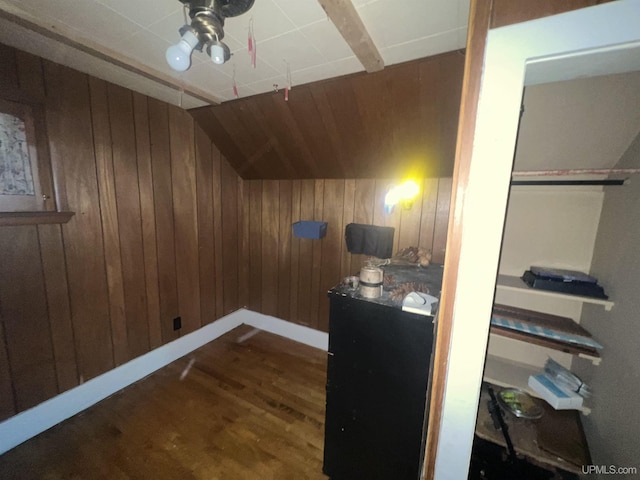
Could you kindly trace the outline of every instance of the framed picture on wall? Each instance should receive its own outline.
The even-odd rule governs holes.
[[[40,181],[36,127],[35,108],[31,105],[0,98],[0,211],[6,212],[27,211],[38,211],[46,209],[46,197],[43,197],[42,186]]]
[[[33,97],[18,89],[7,87],[0,92],[0,227],[7,226],[44,224],[49,223],[67,223],[72,217],[74,212],[57,210],[66,205],[66,194],[64,186],[54,181],[54,171],[49,152],[49,144],[46,130],[45,97]]]

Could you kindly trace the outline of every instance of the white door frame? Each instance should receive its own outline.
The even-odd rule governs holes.
[[[462,210],[462,237],[456,295],[454,301],[452,330],[435,471],[436,480],[462,480],[467,478],[488,337],[495,287],[523,88],[527,85],[611,73],[640,70],[640,0],[623,0],[492,30],[488,33],[469,177]]]

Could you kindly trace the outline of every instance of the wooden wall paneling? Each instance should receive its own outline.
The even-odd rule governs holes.
[[[6,340],[4,330],[4,316],[2,310],[2,305],[0,302],[0,421],[12,416],[17,412],[12,381],[12,373],[10,369],[9,360],[6,345]]]
[[[278,294],[277,317],[284,319],[289,319],[289,313],[291,293],[291,246],[293,234],[292,227],[292,181],[288,180],[283,180],[279,182],[279,204],[278,208],[279,216],[279,223],[277,244],[278,246]]]
[[[248,184],[240,178],[237,179],[238,189],[238,213],[239,237],[238,241],[239,247],[239,288],[238,306],[246,308],[248,306],[251,293],[249,289],[250,281],[250,212],[249,191]]]
[[[438,175],[440,168],[445,162],[442,153],[441,123],[442,119],[439,109],[439,99],[442,95],[441,90],[444,83],[451,80],[442,77],[441,61],[420,62],[418,74],[420,79],[417,101],[420,109],[420,129],[419,133],[424,145],[424,150],[419,157],[424,164],[425,177],[434,177]]]
[[[244,178],[265,178],[262,172],[270,170],[283,171],[282,163],[286,164],[289,171],[293,168],[288,158],[287,153],[283,150],[277,137],[272,128],[276,123],[272,121],[265,114],[253,96],[244,100],[249,115],[255,120],[264,136],[262,136],[262,143],[255,146],[255,150],[250,157],[246,158],[245,163],[236,168],[237,173]]]
[[[321,277],[323,261],[322,256],[322,244],[323,240],[312,240],[312,266],[310,279],[311,289],[309,320],[314,329],[319,329],[321,325],[319,322],[319,310],[321,291]],[[323,218],[324,204],[324,180],[314,180],[314,187],[313,220],[320,220]]]
[[[344,159],[345,151],[342,143],[338,125],[334,116],[329,99],[330,93],[325,90],[325,83],[309,86],[317,111],[326,131],[326,141],[332,145],[334,153],[333,157],[323,159],[326,163],[324,169],[327,173],[323,172],[323,176],[328,176],[332,178],[344,178],[348,177],[347,173],[350,171],[346,161]]]
[[[276,163],[259,162],[258,171],[263,173],[259,176],[254,178],[272,179],[285,178],[308,178],[312,176],[311,171],[299,146],[293,139],[286,119],[281,116],[281,111],[276,108],[275,94],[259,95],[251,99],[250,110],[261,125],[266,125],[270,136],[271,144],[275,146],[275,152],[278,156],[272,157]]]
[[[300,239],[295,236],[291,226],[291,244],[290,249],[291,253],[290,296],[290,303],[289,312],[283,318],[296,323],[300,323],[299,315],[298,302],[299,289],[298,287],[300,282],[299,267],[301,259]],[[301,180],[293,180],[291,188],[291,224],[295,223],[301,220]]]
[[[246,160],[243,153],[228,132],[224,129],[223,125],[218,119],[214,112],[214,109],[205,108],[201,108],[188,111],[194,118],[203,130],[207,133],[213,144],[218,150],[233,158],[238,160],[238,163],[234,164],[239,170]],[[251,178],[244,174],[242,178]]]
[[[385,166],[393,156],[393,150],[391,146],[391,141],[393,126],[387,107],[389,103],[390,91],[389,86],[392,81],[390,74],[380,74],[357,77],[351,80],[358,109],[363,119],[359,126],[367,142],[361,146],[366,156],[367,169],[371,173],[365,177],[373,178],[385,170]],[[361,178],[364,172],[361,171]]]
[[[215,258],[213,184],[213,171],[211,143],[208,137],[200,127],[195,125],[195,153],[196,175],[197,207],[198,244],[199,256],[199,276],[201,321],[202,325],[210,323],[216,319]]]
[[[309,146],[300,128],[298,120],[293,115],[288,102],[284,99],[284,95],[273,95],[271,98],[275,108],[280,117],[282,126],[286,128],[286,132],[282,132],[285,136],[285,140],[289,136],[290,140],[295,146],[298,153],[298,157],[294,157],[297,165],[304,163],[306,171],[310,172],[311,176],[316,177],[324,176],[323,168],[319,164],[325,159],[317,156],[317,152],[313,151]]]
[[[222,199],[223,267],[224,303],[224,315],[235,311],[238,307],[238,249],[237,184],[238,176],[226,159],[222,158],[221,173]]]
[[[243,165],[256,149],[253,140],[242,123],[233,104],[221,104],[219,109],[212,109],[213,116],[216,118],[218,128],[223,130],[230,138],[234,139],[234,144],[236,148],[236,153],[240,155],[241,161]],[[216,136],[220,136],[219,132]],[[235,106],[239,105],[236,102]]]
[[[433,251],[433,246],[438,194],[439,179],[435,178],[427,178],[422,181],[421,190],[422,188],[422,198],[420,227],[418,243],[420,247]]]
[[[280,166],[280,159],[286,159],[287,157],[279,146],[279,142],[271,128],[276,121],[266,116],[253,97],[240,100],[236,103],[227,107],[234,112],[238,112],[237,122],[246,144],[245,163],[235,168],[240,177],[247,175],[251,178],[268,178],[273,173],[271,169],[278,171],[283,170]],[[271,109],[269,115],[274,114]]]
[[[407,209],[402,208],[400,205],[396,206],[400,212],[400,219],[398,233],[398,249],[405,248],[411,246],[418,247],[419,246],[421,220],[423,215],[422,208],[423,204],[422,197],[425,194],[421,186],[420,192],[416,198],[411,208]]]
[[[404,179],[410,176],[421,178],[427,174],[424,159],[425,146],[423,140],[423,132],[426,127],[422,122],[421,109],[416,106],[421,99],[419,94],[420,88],[419,64],[411,63],[396,72],[392,82],[389,81],[391,110],[386,112],[392,123],[387,134],[392,139],[393,151],[391,159],[385,159],[388,166],[386,171],[382,174],[383,178],[395,178]]]
[[[262,268],[264,256],[262,252],[262,196],[263,180],[248,181],[250,229],[250,252],[249,256],[250,268],[250,273],[249,290],[250,296],[248,304],[250,309],[258,312],[262,312]]]
[[[344,227],[343,222],[345,187],[345,180],[326,179],[324,183],[323,196],[323,219],[328,225],[326,237],[320,241],[321,251],[321,257],[320,282],[318,292],[318,330],[328,331],[329,321],[329,300],[326,292],[340,282],[342,258],[341,251]]]
[[[0,71],[0,88],[7,89],[16,90],[19,86],[16,61],[16,49],[0,43],[0,63],[3,67]]]
[[[182,319],[182,333],[188,333],[196,330],[201,326],[199,271],[197,200],[196,187],[196,166],[194,160],[194,121],[185,111],[175,107],[169,107],[169,125],[171,157],[171,174],[173,190],[173,201],[175,234],[176,266],[179,311]]]
[[[61,66],[45,61],[44,67],[47,90],[47,125],[52,165],[62,165],[62,181],[67,187],[66,193],[70,209],[76,213],[72,219],[62,227],[66,258],[70,300],[80,382],[86,381],[112,368],[114,364],[106,273],[99,198],[91,117],[89,110],[90,102],[87,76]]]
[[[340,256],[341,260],[340,265],[340,278],[353,274],[351,270],[352,259],[352,255],[348,252],[345,240],[345,228],[348,223],[353,223],[354,217],[355,200],[356,180],[350,179],[344,180],[344,195],[342,217],[342,224],[340,230]]]
[[[113,84],[108,84],[109,111],[111,126],[113,165],[118,212],[117,217],[119,227],[120,247],[124,288],[128,346],[128,354],[131,359],[148,352],[150,347],[145,278],[145,271],[139,184],[136,150],[136,135],[131,91]]]
[[[74,342],[74,337],[69,299],[67,274],[65,262],[65,255],[60,225],[37,225],[41,258],[46,290],[48,314],[59,394],[78,385],[78,373]]]
[[[40,58],[16,49],[15,54],[18,82],[20,91],[26,94],[29,99],[44,103],[45,97],[45,89],[42,62]],[[43,115],[36,115],[35,120],[39,182],[42,188],[42,194],[47,197],[44,201],[44,210],[56,211],[56,190],[54,186],[49,153],[48,139],[46,133],[46,123]],[[63,185],[58,185],[60,195],[64,196],[64,189]],[[46,113],[40,107],[36,107],[37,112]]]
[[[37,227],[39,245],[46,292],[48,315],[58,388],[59,393],[78,385],[78,372],[75,354],[64,249],[60,225],[43,225]],[[17,50],[15,51],[18,80],[20,90],[28,94],[31,98],[44,100],[46,91],[45,86],[42,58]],[[46,158],[48,164],[38,167],[42,185],[53,185],[51,166]],[[46,135],[38,145],[39,156],[49,156],[48,139]],[[43,118],[43,123],[35,127],[46,131],[46,125]],[[54,198],[53,192],[48,192],[52,199]],[[52,210],[56,205],[48,205]]]
[[[222,196],[221,173],[221,154],[215,144],[211,144],[212,172],[212,190],[213,212],[215,271],[215,318],[221,318],[224,314],[223,256],[222,240],[223,238],[222,221]]]
[[[179,315],[176,276],[176,265],[174,219],[169,138],[169,122],[167,105],[154,99],[149,98],[148,103],[153,181],[153,194],[155,214],[158,274],[158,281],[161,329],[163,344],[179,337],[179,332],[173,330],[173,319]]]
[[[517,1],[499,0],[492,0],[492,7],[491,28],[496,28],[504,26],[544,17],[599,4],[604,2],[596,0],[544,0],[533,3]]]
[[[337,178],[349,178],[353,177],[355,169],[353,165],[359,165],[367,161],[367,148],[363,149],[363,145],[367,146],[367,140],[360,126],[363,122],[351,83],[334,81],[326,84],[324,89],[331,112],[323,113],[323,119],[335,124],[342,148],[338,158],[340,169],[343,174]]]
[[[434,263],[443,264],[445,259],[449,217],[451,202],[452,182],[452,178],[440,178],[438,185],[438,195],[434,230],[433,251],[432,250],[433,257],[432,259]]]
[[[311,327],[315,326],[312,322],[312,302],[311,298],[313,290],[312,287],[312,279],[314,264],[313,245],[316,240],[301,238],[299,241],[298,288],[298,306],[297,319],[298,323]],[[300,220],[314,220],[315,190],[315,180],[302,180],[300,183]]]
[[[162,345],[162,330],[161,325],[159,292],[157,240],[156,229],[150,137],[150,128],[148,110],[147,97],[134,91],[133,100],[138,178],[139,186],[142,243],[144,258],[144,269],[146,293],[147,319],[149,335],[149,345],[152,350]]]
[[[40,100],[45,98],[45,89],[42,62],[41,58],[19,50],[15,50],[15,63],[18,85],[19,89],[27,94],[31,97]]]
[[[25,410],[55,395],[58,391],[47,306],[44,277],[40,256],[37,229],[35,225],[21,227],[3,227],[0,233],[0,263],[2,270],[0,277],[0,302],[2,313],[6,346],[11,370],[17,411]]]
[[[353,223],[366,224],[373,224],[375,199],[375,180],[371,179],[357,179],[355,182],[355,193],[353,219]],[[366,256],[361,254],[351,254],[351,269],[352,274],[358,274]]]
[[[89,76],[89,84],[91,95],[91,110],[96,170],[98,182],[98,187],[106,269],[114,360],[116,365],[123,364],[132,358],[129,353],[123,278],[115,181],[113,166],[112,140],[107,89],[107,82]]]
[[[306,85],[289,92],[290,100],[287,106],[306,145],[315,162],[314,172],[319,176],[334,177],[336,172],[334,164],[340,153],[339,146],[333,141],[325,141],[327,137],[327,131],[312,94],[310,86]],[[334,135],[330,139],[336,139],[338,135]]]
[[[438,155],[440,128],[444,125],[446,151],[453,153],[464,58],[458,51],[392,66],[374,74],[356,74],[300,86],[291,91],[289,101],[284,101],[284,92],[272,92],[194,110],[192,114],[228,158],[241,177],[246,179],[357,178],[388,178],[405,175],[419,167],[424,171],[425,159],[431,167],[428,175],[451,174],[453,157]],[[428,91],[432,86],[444,87],[444,92]],[[427,122],[423,117],[425,109],[433,117]],[[428,133],[432,134],[433,145],[429,144]]]
[[[262,305],[262,312],[268,315],[277,316],[278,310],[278,296],[279,250],[278,246],[280,222],[279,219],[279,181],[275,180],[264,180],[262,183],[262,227],[261,231],[262,249],[262,257],[266,260],[262,262],[262,283],[261,287]]]
[[[375,180],[375,200],[373,212],[373,225],[392,227],[395,229],[393,243],[393,255],[397,252],[399,248],[400,225],[401,209],[401,205],[396,205],[392,213],[388,214],[385,212],[384,205],[384,198],[390,187],[396,184],[397,180]]]
[[[455,154],[457,131],[458,126],[457,122],[457,118],[460,106],[462,87],[463,63],[457,60],[456,56],[444,57],[440,65],[441,74],[440,93],[438,96],[439,128],[440,158],[438,169],[434,172],[434,176],[447,177],[451,175]],[[462,56],[462,53],[455,53],[455,55]],[[448,81],[442,81],[445,79],[451,79]]]

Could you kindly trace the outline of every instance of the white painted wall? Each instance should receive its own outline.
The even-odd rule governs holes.
[[[589,272],[594,248],[604,193],[601,187],[552,187],[516,186],[511,188],[504,233],[499,270],[500,274],[520,276],[532,265],[565,268]],[[554,350],[491,334],[488,353],[501,358],[512,359],[541,369],[549,356],[570,369],[574,357]],[[498,289],[495,302],[571,318],[579,323],[582,312],[582,303],[564,299]]]

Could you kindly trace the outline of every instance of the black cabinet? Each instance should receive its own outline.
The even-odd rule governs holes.
[[[427,396],[434,331],[433,317],[404,312],[401,307],[383,299],[372,301],[335,289],[330,291],[330,325],[327,382],[327,402],[325,432],[324,471],[332,480],[380,479],[389,480],[418,480],[420,473],[426,417]]]

